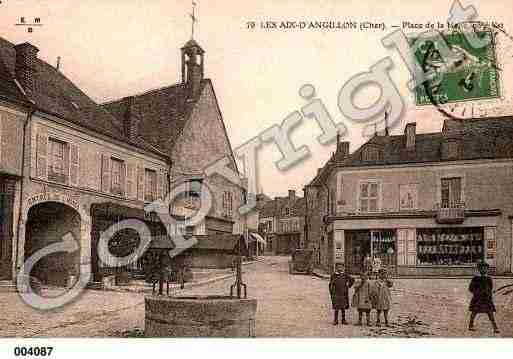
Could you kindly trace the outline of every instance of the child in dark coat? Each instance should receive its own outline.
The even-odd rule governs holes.
[[[339,325],[338,316],[338,312],[341,312],[341,324],[347,324],[345,316],[345,312],[349,307],[349,289],[354,283],[354,279],[349,275],[345,273],[344,266],[343,264],[337,263],[335,273],[331,276],[329,284],[329,289],[333,307],[334,311],[334,320],[333,325]]]
[[[469,328],[470,331],[474,331],[474,320],[478,313],[486,313],[493,327],[495,334],[500,332],[496,323],[494,313],[496,310],[493,300],[493,282],[492,278],[488,276],[489,265],[484,262],[480,262],[478,265],[479,276],[474,276],[469,286],[469,290],[473,295],[469,308],[471,313],[470,317]]]

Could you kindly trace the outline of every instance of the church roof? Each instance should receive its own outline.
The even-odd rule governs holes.
[[[150,143],[166,153],[171,153],[175,142],[181,134],[190,113],[193,107],[194,102],[188,101],[186,85],[180,83],[145,92],[141,94],[130,96],[131,102],[131,106],[130,113],[140,120],[139,133]],[[101,105],[120,121],[122,121],[128,109],[128,97],[118,100],[109,102]],[[202,88],[209,83],[210,80],[206,79],[201,83]]]

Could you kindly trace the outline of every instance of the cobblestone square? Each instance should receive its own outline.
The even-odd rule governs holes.
[[[476,324],[477,329],[474,333],[467,330],[469,294],[467,290],[469,279],[395,279],[392,292],[391,327],[359,327],[354,325],[356,314],[354,308],[348,311],[349,326],[333,326],[331,305],[328,292],[328,281],[317,277],[304,275],[290,275],[287,266],[288,257],[262,257],[258,262],[244,266],[243,280],[248,286],[248,295],[258,299],[256,326],[257,337],[446,337],[513,337],[513,310],[510,297],[496,296],[497,318],[502,334],[494,335],[486,316],[478,317]],[[14,292],[0,292],[0,307],[12,309],[4,312],[3,320],[0,324],[0,337],[136,337],[141,335],[144,328],[144,293],[87,290],[77,301],[59,310],[48,312],[38,312],[24,304]],[[185,295],[228,294],[233,277],[178,293]],[[513,282],[508,278],[495,279],[496,287]]]

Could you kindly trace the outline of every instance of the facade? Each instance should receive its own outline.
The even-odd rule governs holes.
[[[513,163],[513,117],[473,119],[462,121],[446,120],[440,133],[417,134],[414,122],[407,125],[403,136],[377,135],[353,153],[349,153],[349,143],[338,142],[337,151],[309,185],[305,187],[308,203],[314,203],[319,196],[322,204],[319,212],[309,207],[307,222],[309,246],[320,251],[320,265],[331,271],[335,262],[342,262],[350,272],[360,273],[363,260],[367,255],[381,260],[382,266],[399,275],[458,275],[474,273],[476,262],[486,261],[497,274],[511,273],[512,259]]]
[[[289,190],[288,197],[277,197],[273,200],[266,203],[263,207],[260,216],[260,232],[263,233],[266,241],[266,252],[277,255],[284,255],[291,254],[295,249],[304,247],[304,229],[306,209],[306,199],[296,196],[295,190]]]
[[[197,207],[201,186],[208,185],[214,200],[207,218],[192,228],[186,228],[193,234],[242,233],[242,225],[237,210],[243,200],[242,189],[215,175],[205,179],[202,169],[216,159],[229,156],[236,171],[235,164],[211,81],[203,78],[203,51],[192,39],[182,50],[182,83],[100,106],[81,91],[58,70],[37,57],[38,49],[29,43],[14,45],[4,39],[0,39],[0,227],[0,279],[13,279],[14,274],[23,270],[23,263],[35,252],[70,235],[80,244],[79,251],[51,254],[38,261],[30,274],[49,284],[65,285],[69,279],[91,270],[95,281],[111,271],[111,264],[99,261],[97,247],[100,233],[126,219],[137,219],[145,223],[152,237],[165,235],[167,230],[156,214],[144,211],[145,205],[164,198],[175,184],[185,182],[190,188],[173,203],[173,215],[186,216]],[[111,243],[120,255],[138,244],[139,238],[134,232],[119,229]]]

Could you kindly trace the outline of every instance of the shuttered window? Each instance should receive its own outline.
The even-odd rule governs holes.
[[[461,178],[445,178],[441,180],[441,208],[447,208],[456,207],[461,204],[462,193]]]
[[[145,169],[145,184],[144,182],[145,189],[145,193],[144,200],[147,202],[151,202],[156,200],[157,198],[157,175],[156,171],[148,169]]]
[[[228,191],[224,191],[223,196],[223,201],[222,205],[223,209],[223,216],[228,217],[232,217],[233,213],[233,195],[232,193]]]
[[[126,173],[125,164],[122,160],[115,158],[111,158],[111,193],[118,195],[124,195],[125,191],[125,179]]]
[[[70,157],[69,164],[69,179],[70,185],[74,186],[78,186],[79,184],[79,180],[80,176],[79,172],[80,158],[79,149],[78,145],[74,144],[70,144],[69,147],[70,152],[69,159]]]
[[[37,133],[36,142],[36,177],[43,179],[47,179],[48,163],[47,157],[48,155],[48,137],[46,133],[41,131]]]
[[[127,197],[131,199],[135,199],[137,197],[136,178],[136,166],[132,163],[128,163],[126,166],[127,170],[126,171],[126,191]]]
[[[102,171],[101,186],[102,192],[109,193],[111,188],[110,177],[110,156],[106,155],[102,155]]]

